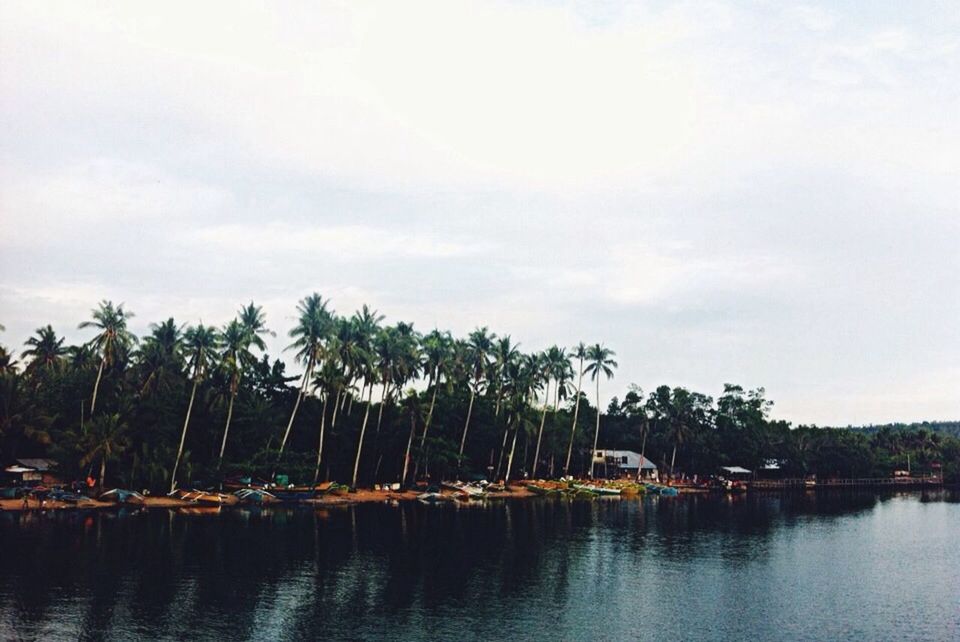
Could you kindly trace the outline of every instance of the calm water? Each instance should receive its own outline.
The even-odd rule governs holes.
[[[231,510],[216,514],[184,514],[165,511],[21,516],[0,513],[0,638],[42,639],[340,639],[741,640],[820,640],[960,640],[960,496],[946,492],[891,495],[860,494],[722,497],[693,496],[632,500],[499,502],[477,507],[369,505],[329,510]]]

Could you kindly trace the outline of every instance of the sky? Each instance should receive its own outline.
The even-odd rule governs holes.
[[[182,323],[224,323],[247,301],[262,303],[274,331],[271,353],[283,350],[299,298],[317,290],[343,315],[367,303],[388,317],[463,335],[479,325],[515,339],[525,351],[601,341],[617,353],[616,379],[602,384],[603,399],[637,386],[683,385],[716,397],[726,383],[765,388],[778,418],[824,426],[960,418],[960,6],[955,2],[548,2],[492,2],[60,3],[10,1],[0,4],[0,319],[0,342],[18,349],[35,328],[48,323],[73,342],[90,336],[76,326],[102,298],[124,303],[137,314],[131,325],[138,334],[171,315]]]

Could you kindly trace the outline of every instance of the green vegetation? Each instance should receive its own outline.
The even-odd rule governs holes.
[[[351,316],[338,316],[317,293],[299,302],[289,348],[303,374],[289,376],[284,363],[265,354],[264,336],[270,334],[262,310],[251,302],[220,329],[201,324],[185,327],[170,319],[150,326],[150,334],[139,339],[127,329],[132,312],[105,300],[79,328],[96,332],[85,345],[66,346],[50,325],[39,328],[19,357],[0,346],[0,453],[5,461],[15,457],[48,456],[58,460],[66,476],[98,475],[112,485],[159,490],[239,473],[269,477],[281,471],[297,482],[330,479],[360,485],[443,476],[517,478],[529,473],[542,477],[591,474],[590,447],[636,449],[668,472],[708,475],[727,463],[758,470],[767,459],[778,459],[786,475],[885,476],[910,464],[916,473],[941,462],[948,481],[960,477],[960,441],[950,431],[956,424],[840,429],[790,425],[770,418],[772,404],[760,389],[750,391],[728,384],[717,399],[681,388],[660,387],[646,395],[633,385],[622,401],[614,398],[604,414],[597,413],[601,381],[615,376],[614,352],[600,344],[524,354],[510,336],[497,336],[483,326],[461,340],[437,329],[422,335],[408,323],[384,324],[384,317],[366,306]]]

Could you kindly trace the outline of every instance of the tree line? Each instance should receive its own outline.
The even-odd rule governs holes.
[[[223,326],[179,324],[172,318],[150,325],[149,335],[137,337],[128,328],[133,313],[123,305],[103,300],[78,327],[91,334],[87,342],[68,346],[49,324],[36,330],[19,354],[0,345],[0,449],[6,461],[25,456],[52,456],[67,477],[93,476],[112,485],[163,490],[196,484],[212,484],[231,475],[249,475],[269,479],[280,473],[302,484],[331,479],[355,485],[454,477],[504,479],[595,474],[591,452],[597,448],[625,448],[641,452],[668,473],[709,474],[725,463],[757,468],[776,458],[788,473],[851,476],[883,475],[904,466],[907,455],[920,470],[942,462],[948,475],[957,475],[958,439],[928,430],[861,432],[791,425],[769,418],[772,405],[762,391],[727,385],[717,399],[679,387],[660,386],[648,395],[635,386],[600,413],[601,384],[616,374],[615,353],[600,343],[524,353],[509,335],[498,336],[482,326],[461,339],[438,329],[421,334],[409,323],[384,324],[384,316],[365,305],[351,315],[337,315],[324,298],[315,293],[300,300],[288,348],[303,372],[291,376],[284,361],[267,355],[265,337],[272,334],[262,308],[250,302]]]

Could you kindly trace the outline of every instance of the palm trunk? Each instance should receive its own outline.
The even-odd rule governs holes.
[[[579,406],[583,374],[582,359],[580,359],[579,375],[576,394],[575,407],[570,439],[564,469],[564,474],[565,476],[569,475],[569,471],[574,440],[578,417]]]
[[[420,460],[425,459],[425,453],[424,446],[431,423],[439,386],[439,367],[438,365],[433,376],[434,386],[431,402],[424,428],[420,441],[421,455],[414,467],[413,476],[415,483],[418,475]]]
[[[531,470],[530,478],[535,480],[539,458],[542,436],[545,424],[545,419],[549,405],[549,381],[547,381],[547,388],[545,392],[545,401],[540,423],[534,458]]]
[[[217,468],[221,467],[225,451],[225,445],[226,445],[233,412],[234,402],[236,397],[236,393],[234,390],[231,394],[222,442],[219,457]]]
[[[197,380],[194,380],[187,411],[182,431],[181,439],[179,443],[178,451],[174,466],[171,474],[170,489],[171,494],[176,488],[176,478],[184,447],[186,435],[198,384]]]
[[[468,407],[468,411],[460,444],[458,455],[458,471],[460,467],[460,461],[462,458],[469,426],[472,413],[472,409],[474,404],[475,396],[476,391],[474,387],[471,387],[470,401]]]
[[[281,443],[277,459],[278,463],[281,458],[295,419],[299,406],[304,395],[313,369],[313,360],[311,358],[304,374],[302,384],[298,393],[297,398]]]
[[[511,469],[514,456],[517,437],[519,431],[519,427],[519,426],[515,429],[509,456],[507,466],[505,473],[504,484],[505,488],[509,482]]]
[[[412,411],[410,414],[410,431],[404,457],[404,460],[400,482],[402,489],[405,485],[410,460],[410,454],[416,427],[416,416]]]
[[[355,488],[356,486],[362,449],[363,441],[367,424],[369,418],[369,414],[372,398],[373,387],[372,384],[369,388],[369,392],[363,421],[359,438],[352,479],[351,486]]]
[[[342,386],[337,388],[337,394],[335,398],[335,403],[331,423],[331,429],[334,429],[336,425],[338,415],[338,411],[340,408],[343,401],[345,401],[345,393],[341,400],[341,395],[344,391]]]
[[[385,381],[383,387],[381,398],[380,406],[378,412],[378,417],[375,434],[379,435],[380,430],[383,416],[384,406],[386,405],[386,401],[388,393],[388,385]]]
[[[106,461],[107,455],[106,451],[104,451],[101,458],[100,474],[99,478],[100,492],[102,493],[105,487],[104,482],[105,477]]]
[[[600,414],[601,414],[599,402],[599,389],[600,377],[598,373],[596,391],[597,410],[595,436],[593,445],[593,449],[591,452],[590,478],[594,478],[594,470],[595,456],[597,448],[600,423]]]
[[[317,460],[313,484],[316,485],[318,481],[319,477],[322,459],[322,454],[324,442],[325,423],[327,407],[329,398],[329,394],[325,392],[323,396],[324,398],[322,407]]]
[[[677,442],[675,441],[673,448],[671,459],[670,470],[670,480],[673,481],[675,459],[677,448]]]
[[[505,426],[505,427],[499,456],[495,476],[493,476],[497,479],[499,478],[502,467],[503,462],[506,451],[506,446],[509,435],[509,424]]]
[[[105,362],[105,357],[103,357],[99,366],[92,397],[90,413],[91,419],[94,413],[98,394],[98,390],[101,380]]]
[[[645,446],[647,438],[649,431],[649,427],[645,425],[643,435],[641,450],[640,466],[638,470],[638,475],[637,479],[640,480],[642,476],[643,465],[645,461]]]

